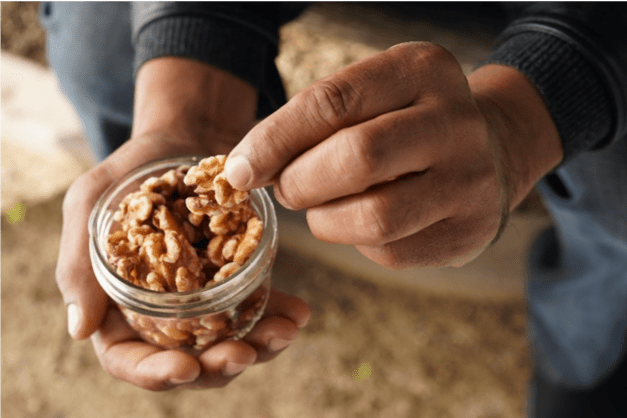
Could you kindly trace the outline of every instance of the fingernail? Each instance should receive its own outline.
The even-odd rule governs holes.
[[[239,189],[245,189],[252,179],[252,168],[247,158],[241,155],[235,156],[227,159],[224,170],[227,178],[230,184]]]
[[[308,323],[311,317],[311,311],[309,311],[306,315],[306,316],[301,319],[302,320],[297,323],[298,328],[302,328],[306,326]]]
[[[200,367],[190,367],[185,369],[181,374],[179,370],[179,376],[170,378],[169,381],[170,384],[177,385],[194,382],[200,375],[201,372]]]
[[[228,362],[223,366],[222,370],[222,374],[225,376],[232,376],[240,373],[250,366],[250,364],[245,364],[232,362]]]
[[[268,342],[267,347],[268,350],[273,352],[278,351],[286,347],[291,344],[294,340],[288,340],[277,338],[273,338]]]
[[[170,378],[169,381],[171,384],[178,385],[183,384],[190,383],[196,380],[198,376],[199,375],[197,375],[193,377],[183,378]]]
[[[71,336],[74,337],[78,331],[80,323],[81,315],[79,308],[76,304],[73,303],[68,305],[67,310],[68,331]]]

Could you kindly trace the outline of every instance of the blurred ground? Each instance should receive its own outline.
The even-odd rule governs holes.
[[[151,393],[113,379],[101,369],[89,343],[72,341],[66,334],[64,308],[53,278],[60,236],[63,187],[45,198],[28,201],[24,222],[10,223],[4,211],[5,190],[17,183],[6,181],[5,173],[21,175],[32,152],[5,147],[5,129],[3,120],[2,299],[2,415],[6,417],[78,418],[89,417],[186,417],[199,415],[218,418],[321,417],[424,417],[505,418],[523,416],[526,382],[530,370],[521,279],[524,275],[524,255],[530,239],[547,220],[537,199],[528,200],[499,244],[479,260],[460,270],[436,269],[419,273],[421,286],[400,286],[388,272],[377,281],[369,264],[350,258],[351,268],[341,268],[342,260],[331,260],[324,245],[319,252],[306,250],[313,245],[302,229],[284,228],[273,279],[275,286],[303,298],[312,305],[313,318],[296,343],[272,363],[254,366],[225,388],[199,392]],[[427,21],[415,22],[359,5],[320,4],[282,30],[282,52],[277,61],[290,96],[309,83],[348,64],[407,39],[433,40],[452,50],[467,71],[487,52],[492,28],[476,27],[466,28],[473,36]],[[10,52],[45,66],[44,42],[36,17],[37,3],[2,2],[2,53]],[[486,298],[468,297],[452,286],[467,278],[488,289]],[[367,379],[355,380],[352,373],[367,362],[372,372]],[[490,296],[489,287],[502,289]],[[377,27],[376,33],[366,28]]]
[[[47,64],[46,57],[44,32],[39,23],[37,12],[39,6],[39,2],[13,2],[3,1],[1,4],[1,25],[0,40],[2,51],[7,51],[29,59],[43,66]]]

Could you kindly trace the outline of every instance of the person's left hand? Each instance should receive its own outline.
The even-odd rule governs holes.
[[[445,49],[429,43],[402,44],[355,64],[313,84],[251,130],[229,155],[226,168],[229,181],[237,187],[247,189],[273,183],[275,195],[281,204],[291,209],[308,208],[307,220],[313,234],[321,240],[352,245],[369,258],[384,266],[395,268],[414,266],[459,266],[473,259],[495,239],[509,212],[531,189],[534,183],[560,162],[562,153],[559,137],[543,101],[531,83],[515,70],[504,66],[486,66],[469,83],[456,59]]]
[[[272,289],[262,317],[255,325],[251,331],[240,340],[225,340],[213,346],[196,356],[191,355],[178,350],[167,350],[147,343],[141,340],[138,333],[130,327],[122,314],[117,308],[110,306],[99,329],[91,335],[91,340],[100,363],[114,377],[152,391],[161,391],[179,388],[194,389],[203,389],[224,387],[251,365],[269,361],[278,355],[297,338],[300,329],[308,322],[311,312],[307,304],[299,298]],[[170,376],[181,376],[180,381]]]
[[[136,87],[133,132],[132,137],[106,159],[78,178],[67,191],[63,204],[63,225],[56,272],[56,280],[68,313],[68,331],[73,338],[81,340],[90,337],[98,358],[104,369],[114,377],[146,389],[158,391],[182,387],[199,389],[225,386],[247,367],[256,363],[270,360],[297,338],[300,329],[309,319],[311,312],[307,302],[272,289],[263,317],[243,339],[223,341],[196,355],[174,349],[164,349],[143,341],[124,319],[119,310],[98,283],[90,260],[88,220],[97,200],[111,184],[129,171],[151,161],[177,155],[209,156],[228,152],[253,124],[256,112],[257,92],[251,85],[216,67],[184,58],[164,57],[148,61],[139,71]]]

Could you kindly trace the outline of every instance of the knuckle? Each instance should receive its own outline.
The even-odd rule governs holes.
[[[379,250],[376,256],[373,260],[380,265],[386,268],[393,270],[400,270],[406,267],[402,256],[400,252],[396,247],[388,245],[383,245]]]
[[[454,56],[445,48],[440,45],[430,42],[409,42],[400,44],[390,48],[390,51],[405,59],[419,59],[423,64],[441,60],[448,60],[452,59],[456,62]]]
[[[382,244],[388,242],[396,230],[396,226],[394,221],[394,217],[390,215],[390,202],[385,197],[378,195],[373,195],[362,200],[356,215],[356,221],[358,230],[363,231],[364,239],[368,242],[374,244]]]
[[[282,175],[275,185],[275,196],[280,203],[285,207],[295,210],[305,207],[305,203],[303,191],[302,192],[303,186],[291,176],[289,179]]]
[[[347,136],[346,140],[341,142],[346,143],[348,152],[341,153],[339,149],[337,154],[343,157],[344,161],[341,165],[345,171],[344,175],[348,177],[350,181],[362,183],[365,182],[369,184],[370,179],[377,178],[383,169],[383,159],[384,155],[378,148],[378,134],[372,130],[363,128],[354,132]]]
[[[315,105],[316,116],[322,120],[327,122],[334,126],[344,121],[353,114],[359,111],[360,101],[359,94],[350,83],[339,78],[333,78],[329,77],[314,84],[310,91],[311,96]]]
[[[386,51],[393,57],[391,61],[395,63],[395,68],[399,78],[409,89],[415,89],[425,92],[430,85],[433,88],[440,86],[444,71],[448,73],[452,68],[458,69],[459,65],[456,58],[448,50],[441,46],[430,42],[410,42],[397,45]]]

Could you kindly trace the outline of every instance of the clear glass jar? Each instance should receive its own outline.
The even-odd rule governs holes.
[[[112,217],[123,198],[129,193],[135,192],[147,178],[161,175],[182,165],[195,165],[204,157],[196,156],[187,156],[154,161],[135,169],[113,184],[107,189],[96,204],[89,219],[90,253],[93,270],[102,288],[118,306],[130,325],[138,332],[144,340],[168,349],[179,348],[192,353],[197,353],[225,339],[239,339],[249,332],[262,315],[269,297],[272,267],[276,256],[278,241],[276,213],[270,198],[264,189],[251,190],[250,200],[253,208],[262,221],[264,229],[260,243],[245,264],[234,274],[225,280],[194,291],[170,293],[157,292],[134,285],[117,274],[108,261],[105,244],[107,236],[118,227]]]

